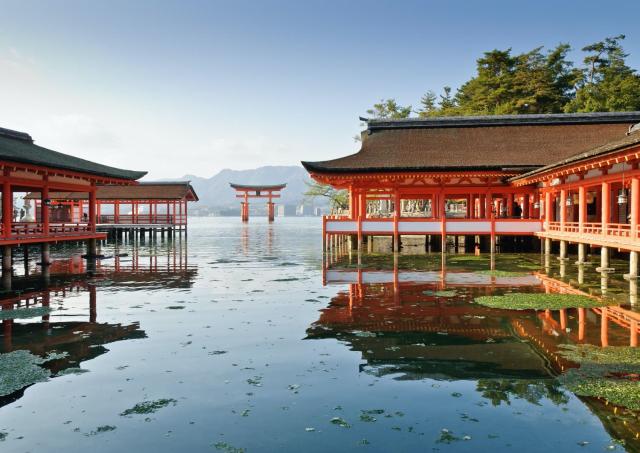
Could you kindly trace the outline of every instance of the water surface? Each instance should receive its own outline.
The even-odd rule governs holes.
[[[278,218],[272,226],[258,218],[243,226],[237,218],[193,219],[187,239],[103,246],[107,258],[89,270],[73,245],[60,250],[47,280],[32,263],[28,278],[18,262],[9,297],[28,299],[34,308],[48,305],[50,311],[3,322],[2,353],[23,350],[52,360],[36,365],[52,376],[0,398],[1,452],[202,451],[537,451],[553,449],[564,451],[639,450],[637,414],[597,398],[579,397],[564,387],[558,376],[577,365],[557,354],[562,344],[629,345],[630,329],[609,321],[604,339],[600,310],[523,311],[489,309],[474,303],[476,296],[542,291],[552,283],[615,299],[630,311],[628,283],[614,274],[604,283],[593,268],[579,270],[573,264],[545,263],[539,255],[498,255],[495,268],[504,272],[490,274],[489,257],[450,257],[443,263],[440,255],[378,255],[358,257],[345,253],[333,259],[329,270],[323,267],[319,219]]]

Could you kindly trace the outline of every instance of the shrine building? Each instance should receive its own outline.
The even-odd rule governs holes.
[[[588,247],[601,249],[601,268],[606,271],[609,266],[609,247],[631,253],[631,274],[637,274],[637,253],[640,249],[638,229],[640,202],[640,125],[640,112],[608,112],[602,113],[550,114],[392,119],[363,119],[368,127],[362,132],[361,148],[357,153],[336,159],[317,162],[301,162],[315,181],[349,191],[349,210],[323,218],[323,233],[326,247],[338,238],[351,237],[359,250],[375,236],[393,237],[393,251],[399,250],[403,236],[426,236],[435,249],[444,250],[447,237],[465,237],[465,244],[482,244],[494,251],[497,243],[538,237],[544,240],[545,250],[550,254],[552,241],[558,241],[561,258],[566,259],[568,243],[578,244],[579,262],[584,261]]]

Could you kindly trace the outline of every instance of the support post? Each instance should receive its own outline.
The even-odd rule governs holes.
[[[612,272],[615,270],[614,269],[610,267],[610,263],[609,248],[607,247],[601,247],[601,260],[600,267],[595,270],[602,273]]]
[[[563,261],[567,259],[567,241],[561,240],[560,243],[560,253],[559,260]]]
[[[47,266],[51,263],[50,256],[50,244],[48,243],[42,243],[41,246],[41,266]]]
[[[3,248],[2,267],[3,273],[8,272],[10,273],[12,270],[12,247],[8,245],[4,245]]]
[[[629,279],[634,278],[634,279],[638,277],[638,253],[640,252],[634,251],[630,251],[629,262],[629,272],[628,277],[631,278]]]

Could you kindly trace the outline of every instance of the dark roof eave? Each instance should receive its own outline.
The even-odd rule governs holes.
[[[632,140],[628,142],[624,141],[617,145],[612,146],[604,145],[595,149],[575,155],[557,162],[539,168],[511,178],[508,181],[516,181],[547,172],[574,163],[578,163],[595,157],[604,156],[632,147],[637,146],[640,142],[640,133],[636,132],[638,135],[635,140]]]
[[[440,172],[463,171],[493,171],[516,172],[523,172],[540,166],[534,165],[527,166],[519,165],[515,166],[501,165],[469,166],[442,166],[398,167],[368,167],[350,168],[325,166],[317,162],[311,162],[301,161],[303,166],[308,172],[323,173],[337,173],[341,174],[354,173],[383,173],[406,172]]]
[[[47,164],[30,159],[11,158],[11,159],[0,157],[2,161],[33,165],[70,171],[76,173],[96,176],[107,179],[115,179],[136,181],[149,173],[146,171],[136,171],[119,169],[114,167],[113,166],[114,172],[98,171],[92,171],[75,168],[71,166]]]
[[[368,130],[422,128],[474,127],[495,126],[551,125],[601,124],[640,122],[640,110],[630,112],[600,112],[557,114],[504,115],[470,116],[436,117],[432,118],[379,119],[361,119],[367,122]]]

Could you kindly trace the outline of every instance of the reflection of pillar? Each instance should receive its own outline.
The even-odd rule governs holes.
[[[565,260],[561,260],[559,264],[559,271],[561,279],[566,277],[566,262]]]
[[[637,305],[638,297],[638,280],[635,278],[631,278],[629,281],[629,301],[631,305],[633,307]]]
[[[92,324],[96,322],[97,314],[96,301],[97,297],[96,292],[96,285],[89,285],[89,320]]]
[[[585,269],[584,265],[579,265],[578,268],[578,284],[582,285],[583,283],[584,285],[584,279]]]
[[[578,323],[579,327],[578,332],[578,339],[579,341],[583,341],[585,337],[586,317],[586,312],[585,308],[578,308]]]
[[[608,287],[609,277],[609,273],[607,272],[601,272],[601,292],[603,296],[607,293]]]
[[[12,335],[13,319],[6,319],[2,321],[3,329],[3,343],[4,353],[12,351]],[[2,309],[11,309],[11,306],[3,306]]]
[[[601,307],[601,343],[602,347],[606,347],[609,345],[608,338],[608,307]]]

